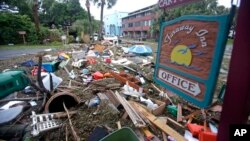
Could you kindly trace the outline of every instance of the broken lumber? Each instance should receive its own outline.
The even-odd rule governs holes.
[[[121,122],[120,121],[116,122],[116,123],[118,127],[118,129],[121,129]]]
[[[162,135],[163,141],[168,141],[166,134],[162,131]]]
[[[184,126],[172,119],[168,117],[167,116],[167,121],[169,121],[178,126],[179,126],[179,127],[184,129]]]
[[[116,91],[115,94],[117,98],[123,106],[126,111],[128,114],[133,123],[136,127],[146,127],[146,123],[143,120],[137,113],[133,107],[129,104],[127,100],[123,97]]]
[[[182,120],[182,107],[178,102],[177,109],[177,122],[183,121]]]
[[[164,132],[169,135],[175,138],[175,140],[180,141],[188,141],[185,138],[176,131],[167,125],[161,120],[159,119],[155,116],[142,107],[138,104],[134,102],[134,104],[145,117],[151,122],[159,128]]]
[[[80,141],[80,139],[78,135],[77,135],[75,131],[71,120],[70,117],[68,110],[66,107],[64,102],[63,101],[63,106],[67,114],[69,121],[70,126],[72,131],[72,133],[74,137],[75,141]]]
[[[148,129],[147,127],[143,127],[145,128],[141,128],[141,130],[144,134],[146,136],[147,140],[151,140],[154,136]]]

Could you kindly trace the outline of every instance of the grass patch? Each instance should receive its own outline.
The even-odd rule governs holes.
[[[234,40],[232,39],[228,39],[227,41],[227,45],[233,45]]]
[[[15,50],[19,49],[17,50],[22,49],[36,49],[40,48],[38,49],[45,48],[43,49],[51,48],[55,48],[57,49],[65,47],[61,44],[57,44],[51,43],[53,44],[41,45],[2,45],[0,46],[0,50]]]

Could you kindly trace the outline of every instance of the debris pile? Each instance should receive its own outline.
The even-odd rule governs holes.
[[[192,140],[211,141],[216,140],[217,128],[221,110],[221,101],[217,100],[212,106],[207,109],[200,109],[172,94],[172,92],[162,88],[153,83],[154,63],[154,53],[150,47],[142,45],[135,45],[129,48],[125,45],[119,46],[104,42],[99,44],[75,46],[62,50],[54,50],[47,52],[42,52],[36,55],[24,56],[10,60],[0,61],[1,65],[0,82],[0,139],[8,140],[15,139],[20,140],[24,139],[39,140],[87,140],[92,141],[101,140],[105,141],[120,137],[136,141],[153,140],[176,141]]]

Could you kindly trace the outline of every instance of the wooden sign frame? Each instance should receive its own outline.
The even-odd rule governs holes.
[[[158,48],[154,78],[155,82],[172,91],[192,103],[202,108],[208,107],[212,100],[220,68],[227,39],[229,19],[229,15],[224,15],[222,16],[184,16],[171,21],[165,22],[161,24],[160,39],[158,44]],[[179,55],[184,54],[186,55]]]

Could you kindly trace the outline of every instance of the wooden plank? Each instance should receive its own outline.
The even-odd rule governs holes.
[[[121,103],[128,114],[133,123],[136,127],[146,127],[146,123],[143,120],[138,114],[133,107],[129,104],[127,100],[123,97],[122,97],[116,90],[115,95],[120,102]]]
[[[172,119],[168,117],[167,116],[167,120],[178,126],[179,126],[179,127],[184,129],[184,126]]]
[[[151,140],[154,136],[148,129],[146,126],[145,128],[141,128],[141,130],[144,134],[146,136],[147,140]]]
[[[163,132],[162,133],[163,141],[168,141],[166,134]]]
[[[121,129],[121,122],[120,121],[116,122],[116,123],[118,127],[118,129]]]
[[[164,132],[171,136],[175,138],[175,140],[180,141],[188,141],[185,138],[176,131],[164,123],[164,121],[160,120],[155,116],[149,112],[145,109],[143,108],[138,104],[134,102],[133,103],[145,117],[149,120]]]
[[[182,120],[182,107],[178,102],[177,109],[177,122],[183,121]]]

